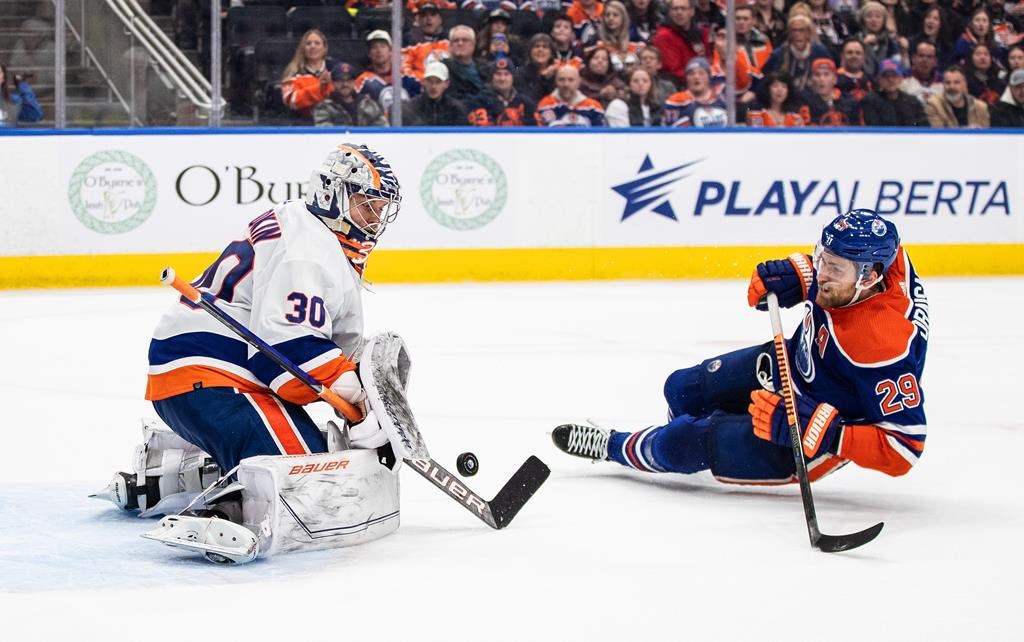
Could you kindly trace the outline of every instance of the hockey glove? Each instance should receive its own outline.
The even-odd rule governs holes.
[[[346,401],[357,408],[365,418],[366,412],[366,393],[362,386],[357,374],[353,369],[345,372],[330,386],[331,390],[337,394]],[[336,412],[340,418],[344,418],[340,413]]]
[[[805,458],[810,459],[830,449],[844,422],[836,408],[826,403],[819,404],[805,395],[797,395],[796,400],[798,420]],[[790,448],[792,443],[790,436],[788,419],[782,396],[763,390],[754,390],[751,394],[751,402],[747,409],[753,420],[753,431],[757,437]]]
[[[368,410],[365,415],[362,421],[351,426],[349,430],[350,443],[353,448],[368,449],[373,449],[378,448],[389,442],[387,435],[379,423],[373,410]]]
[[[774,292],[777,296],[781,307],[788,308],[798,304],[805,300],[813,278],[813,268],[807,256],[800,253],[795,253],[786,259],[769,261],[759,264],[752,275],[748,289],[748,305],[763,311],[768,309],[765,299],[768,292]]]
[[[368,449],[378,448],[388,442],[388,437],[381,427],[373,411],[366,402],[367,396],[355,371],[345,371],[330,388],[344,399],[359,409],[363,416],[362,420],[350,425],[349,432],[350,443],[353,448]]]

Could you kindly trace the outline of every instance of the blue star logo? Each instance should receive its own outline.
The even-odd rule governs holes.
[[[627,200],[622,215],[622,221],[647,208],[653,204],[651,211],[672,220],[678,220],[669,200],[671,190],[666,189],[689,174],[675,174],[701,161],[695,161],[665,170],[655,171],[649,155],[646,155],[638,171],[638,178],[610,188]]]

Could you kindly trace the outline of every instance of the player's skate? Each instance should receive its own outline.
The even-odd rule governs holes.
[[[110,501],[122,510],[133,510],[139,508],[138,493],[136,486],[136,475],[131,473],[117,472],[105,488],[89,495],[87,497]]]
[[[608,460],[608,443],[612,431],[591,425],[564,424],[555,428],[552,433],[552,439],[555,445],[562,451],[571,455],[596,461]]]

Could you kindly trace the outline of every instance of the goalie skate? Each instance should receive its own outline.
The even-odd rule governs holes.
[[[552,433],[552,439],[556,447],[568,454],[594,461],[601,461],[608,460],[608,443],[611,431],[596,426],[588,425],[565,424],[555,428]]]
[[[172,515],[162,519],[157,528],[143,534],[142,537],[163,543],[175,547],[201,553],[209,561],[222,564],[245,563],[254,560],[259,552],[258,540],[254,533],[244,526],[215,517],[201,517],[182,515]]]
[[[117,472],[105,488],[87,496],[89,497],[109,501],[119,508],[126,511],[139,509],[136,475],[123,472]]]

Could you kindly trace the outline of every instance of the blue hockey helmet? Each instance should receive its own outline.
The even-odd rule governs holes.
[[[879,275],[884,274],[895,260],[900,241],[895,225],[869,209],[856,209],[837,217],[823,228],[818,248],[827,250],[832,253],[855,262],[859,281],[868,278],[876,265],[881,264]]]

